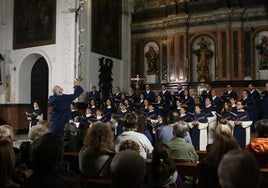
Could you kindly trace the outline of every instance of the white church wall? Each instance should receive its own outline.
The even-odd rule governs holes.
[[[83,23],[75,22],[76,10],[82,1],[78,0],[57,0],[56,29],[56,43],[54,44],[21,49],[13,50],[13,14],[14,0],[0,0],[0,53],[4,55],[6,61],[1,63],[2,72],[5,83],[0,86],[0,103],[30,103],[31,99],[30,77],[32,68],[35,62],[39,57],[43,56],[47,62],[49,70],[49,83],[48,87],[49,95],[51,95],[51,88],[55,85],[59,85],[63,88],[65,93],[69,93],[73,92],[73,81],[80,73],[82,80],[81,84],[85,91],[90,91],[93,85],[98,86],[99,64],[98,58],[104,57],[109,58],[101,54],[91,53],[91,0],[85,0],[85,9],[84,11],[85,17],[81,19]],[[128,1],[123,0],[122,36],[122,59],[111,58],[113,61],[113,86],[119,86],[122,90],[126,91],[130,85],[130,60],[131,56],[130,47],[130,33],[131,16]],[[77,42],[82,40],[84,44],[80,67],[77,66],[78,49]],[[85,30],[80,36],[82,38],[77,38],[79,32],[78,28],[82,25]],[[78,101],[84,101],[85,94]]]

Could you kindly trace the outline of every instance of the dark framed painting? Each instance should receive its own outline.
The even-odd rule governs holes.
[[[92,26],[91,24],[92,32],[92,40],[91,48],[92,52],[94,52],[116,58],[121,59],[121,39],[122,7],[122,0],[93,0],[92,3]]]
[[[56,24],[56,0],[14,0],[14,16],[13,39],[13,49],[17,49],[37,46],[51,44],[55,44]]]

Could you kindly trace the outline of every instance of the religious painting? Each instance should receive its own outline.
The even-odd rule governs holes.
[[[56,20],[56,0],[26,0],[28,1],[22,0],[14,0],[14,18],[13,41],[13,49],[18,49],[37,46],[51,44],[55,44]]]
[[[103,0],[99,1],[95,0],[96,1],[92,1],[92,41],[91,48],[93,52],[105,55],[116,58],[121,59],[121,34],[122,4],[122,0],[116,0],[118,1],[110,0]]]

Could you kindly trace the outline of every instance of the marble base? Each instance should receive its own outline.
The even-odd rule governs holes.
[[[158,76],[156,75],[147,75],[146,78],[146,83],[149,84],[156,84],[158,79]]]
[[[267,80],[268,76],[268,70],[258,70],[259,74],[259,79],[262,80]]]

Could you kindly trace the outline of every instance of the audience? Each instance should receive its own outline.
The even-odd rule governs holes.
[[[138,118],[139,118],[137,114],[133,113],[129,113],[131,114],[127,114],[125,124],[124,122],[125,130],[125,131],[118,136],[117,137],[115,143],[115,149],[117,153],[119,151],[119,147],[122,141],[129,140],[129,139],[134,141],[138,143],[140,147],[140,155],[145,159],[150,157],[153,150],[153,147],[148,139],[144,134],[137,132],[136,133],[137,128]]]
[[[113,134],[111,128],[106,124],[101,122],[97,122],[92,124],[91,128],[89,128],[84,139],[84,147],[80,150],[79,155],[79,167],[82,175],[86,177],[96,177],[100,176],[105,177],[109,176],[110,163],[114,155],[114,145],[113,141],[114,139]]]
[[[4,124],[6,125],[1,125],[0,128],[0,139],[3,140],[8,140],[11,144],[13,147],[14,134],[13,129],[14,128],[10,125]]]
[[[33,127],[32,128],[29,133],[28,136],[29,140],[32,142],[39,138],[40,136],[44,135],[44,134],[49,132],[49,129],[45,126],[41,124],[36,123],[38,124],[37,125]]]
[[[121,143],[119,147],[119,151],[122,151],[128,149],[135,151],[137,151],[139,154],[140,147],[138,143],[132,140],[126,140],[122,142]]]
[[[260,179],[260,174],[259,167],[256,161],[253,156],[249,153],[245,151],[241,150],[232,150],[223,156],[223,158],[219,164],[218,170],[219,182],[222,188],[246,188],[244,187],[253,188],[258,188]]]
[[[183,187],[183,184],[181,179],[178,173],[171,154],[171,151],[168,145],[163,143],[159,143],[161,144],[156,145],[155,149],[153,150],[151,167],[150,171],[149,180],[148,184],[149,183],[150,187],[168,187],[172,185],[176,186],[177,187]]]
[[[163,119],[165,119],[163,115],[164,114],[159,114],[158,117],[158,122],[154,128],[155,130],[155,140],[156,144],[163,143],[165,143],[169,141],[173,138],[173,127],[167,124],[167,122]]]
[[[49,130],[46,126],[37,123],[37,125],[33,126],[29,132],[28,136],[29,140],[30,141],[25,141],[21,143],[19,148],[20,152],[20,164],[24,164],[28,167],[30,167],[30,149],[32,142],[33,142],[40,137],[45,134],[49,132]]]
[[[20,186],[16,184],[11,180],[12,173],[15,167],[15,155],[11,144],[8,140],[4,139],[0,139],[0,187],[7,188],[17,188]]]
[[[143,158],[135,151],[127,149],[127,150],[120,151],[116,154],[111,163],[111,171],[112,179],[114,187],[119,188],[141,188],[142,186],[146,170],[146,166]]]
[[[46,133],[33,142],[31,149],[31,161],[34,172],[22,185],[21,188],[37,188],[35,187],[46,188],[48,187],[53,188],[79,188],[80,186],[79,181],[69,176],[66,170],[61,168],[61,163],[63,155],[63,145],[62,141],[59,137],[52,133]]]
[[[260,166],[261,167],[268,167],[268,119],[264,119],[257,121],[255,125],[255,129],[258,136],[257,138],[253,138],[250,142],[246,147],[245,149],[254,155],[256,159]]]
[[[20,153],[19,149],[13,146],[14,134],[13,129],[14,128],[10,125],[4,124],[6,125],[1,125],[0,128],[0,140],[5,140],[9,141],[11,145],[13,148],[13,150],[15,154],[15,166],[18,166],[20,162]]]
[[[84,138],[90,125],[90,123],[85,119],[83,120],[81,120],[78,127],[77,132],[77,136],[79,140],[79,147],[81,148],[84,144],[83,145],[84,141]]]
[[[168,142],[167,143],[167,144],[170,148],[171,149],[172,157],[177,160],[180,161],[196,162],[198,161],[198,157],[192,144],[186,142],[184,138],[186,135],[189,129],[186,123],[182,121],[178,121],[180,122],[175,123],[173,127],[174,127],[174,131],[173,132],[174,136],[173,139]]]
[[[217,172],[218,166],[223,156],[223,155],[232,150],[238,150],[241,148],[236,140],[232,135],[231,130],[229,127],[219,124],[216,128],[214,136],[214,140],[211,146],[209,146],[209,149],[206,156],[199,164],[198,183],[198,187],[215,188],[220,187],[219,183],[218,182],[218,177]]]
[[[79,137],[77,137],[77,131],[76,124],[72,122],[70,123],[65,124],[64,132],[65,132],[63,137],[64,143],[64,151],[67,152],[76,152],[80,150],[81,148],[79,142]]]

